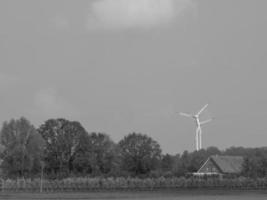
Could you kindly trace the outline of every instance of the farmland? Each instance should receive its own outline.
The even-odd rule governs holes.
[[[0,194],[0,199],[10,199],[15,200],[24,199],[47,200],[53,199],[70,200],[95,199],[99,200],[116,199],[124,200],[143,199],[150,200],[155,199],[178,200],[192,200],[196,199],[201,200],[207,199],[230,200],[250,200],[248,199],[262,200],[266,199],[267,194],[263,191],[229,191],[228,192],[222,191],[201,190],[189,191],[183,190],[185,191],[161,191],[153,192],[149,191],[143,192],[106,192],[76,193],[45,193],[41,194],[35,193],[4,193]]]

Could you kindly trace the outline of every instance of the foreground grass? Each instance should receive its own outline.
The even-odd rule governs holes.
[[[118,199],[125,200],[134,200],[139,199],[152,200],[156,199],[177,200],[191,200],[193,199],[204,200],[212,198],[213,199],[226,199],[233,200],[240,199],[244,200],[253,199],[265,200],[267,197],[267,191],[263,190],[259,191],[260,190],[254,191],[236,191],[214,190],[199,190],[193,189],[195,190],[176,190],[178,191],[172,190],[156,191],[150,192],[152,191],[127,192],[101,192],[79,193],[44,193],[40,194],[36,193],[0,193],[0,199],[4,199],[17,200],[24,199],[47,200],[57,199],[64,200],[80,200],[84,199],[99,200]]]

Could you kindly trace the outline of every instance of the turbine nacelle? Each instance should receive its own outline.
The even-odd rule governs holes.
[[[192,115],[192,118],[195,119],[199,119],[199,115]]]

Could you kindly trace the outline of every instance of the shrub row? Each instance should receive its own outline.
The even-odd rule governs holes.
[[[144,179],[136,178],[69,178],[61,180],[42,180],[42,188],[43,192],[57,192],[68,191],[72,192],[79,191],[100,191],[105,190],[109,191],[114,190],[147,190],[170,189],[193,189],[197,188],[202,189],[246,189],[267,189],[267,179],[258,179],[242,178],[244,177],[233,179],[207,179],[181,178],[166,178],[163,177],[159,178],[148,178]],[[1,191],[8,192],[40,192],[41,184],[41,179],[36,179],[33,180],[29,179],[20,179],[14,180],[8,179],[1,181]]]

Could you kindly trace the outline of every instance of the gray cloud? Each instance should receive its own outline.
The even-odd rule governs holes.
[[[194,7],[194,3],[190,0],[99,0],[92,3],[91,4],[87,27],[89,30],[94,29],[123,29],[140,27],[143,28],[147,28],[169,23],[173,21],[176,17],[181,15],[189,8]]]
[[[5,73],[1,72],[0,73],[0,91],[6,90],[7,89],[12,85],[16,84],[18,82],[18,78],[17,77],[10,74]]]
[[[42,115],[42,116],[47,118],[54,117],[60,117],[64,116],[67,117],[75,115],[76,112],[72,105],[59,95],[57,91],[55,89],[49,88],[47,89],[43,89],[37,92],[34,96],[33,103],[34,107],[32,110],[32,114],[37,115]]]
[[[52,20],[52,24],[59,30],[69,30],[70,28],[70,22],[68,18],[66,16],[62,15],[56,15]]]

